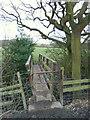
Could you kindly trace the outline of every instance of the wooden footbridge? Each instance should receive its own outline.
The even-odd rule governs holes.
[[[63,108],[64,93],[68,93],[69,92],[85,90],[90,88],[90,83],[89,79],[75,80],[69,80],[65,81],[64,76],[64,68],[62,67],[60,67],[59,61],[57,62],[41,54],[39,54],[39,63],[33,65],[32,57],[30,55],[25,65],[28,73],[28,79],[27,83],[24,82],[26,90],[27,92],[30,88],[30,87],[27,87],[30,82],[31,88],[31,90],[31,91],[27,93],[29,94],[32,92],[32,96],[30,95],[29,96],[28,98],[29,104],[27,104],[26,96],[25,95],[25,91],[24,87],[22,83],[22,76],[21,78],[19,71],[17,74],[17,79],[13,81],[16,83],[11,85],[0,88],[0,101],[3,101],[0,103],[0,107],[5,106],[8,108],[10,107],[10,109],[11,112],[13,108],[11,108],[11,106],[13,106],[17,107],[20,106],[22,100],[23,105],[23,109],[31,111],[36,110],[44,110],[56,108]],[[21,96],[21,100],[20,102],[19,99]],[[1,112],[1,117],[2,115],[2,110]],[[67,95],[66,101],[68,97],[69,98]],[[17,106],[16,105],[16,100],[17,102]],[[26,80],[26,75],[25,78]],[[6,99],[9,98],[8,100]]]
[[[58,108],[62,108],[63,106],[63,94],[67,92],[71,92],[75,91],[84,90],[90,88],[90,85],[86,84],[89,83],[88,79],[78,80],[74,80],[72,83],[72,80],[66,81],[64,81],[64,68],[62,67],[60,67],[59,61],[57,64],[57,62],[51,59],[46,56],[44,56],[41,54],[39,54],[39,64],[34,65],[32,64],[32,60],[31,55],[29,58],[26,64],[25,65],[30,76],[30,82],[32,83],[32,87],[33,97],[29,99],[32,101],[32,99],[36,101],[34,102],[37,103],[33,105],[29,105],[29,110],[36,109],[36,108],[41,109]],[[79,86],[76,86],[66,87],[64,86],[72,85],[76,85],[78,84],[83,84]],[[58,96],[55,95],[57,94]]]
[[[55,96],[53,94],[53,89],[54,79],[55,75],[53,74],[59,74],[60,71],[58,70],[56,70],[56,61],[53,60],[47,57],[40,54],[39,55],[39,64],[35,64],[35,65],[32,64],[32,60],[31,55],[29,58],[26,64],[25,65],[30,76],[30,78],[29,78],[32,85],[32,89],[33,95],[30,99],[30,101],[34,100],[34,104],[29,105],[28,110],[30,111],[35,109],[36,111],[36,109],[39,110],[45,109],[56,108],[61,108],[63,107],[61,103],[62,101],[61,102],[56,100]]]

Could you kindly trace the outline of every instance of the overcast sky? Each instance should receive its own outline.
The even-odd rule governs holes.
[[[8,39],[6,40],[10,39],[8,40],[15,38],[16,35],[19,34],[17,30],[18,28],[18,26],[16,22],[9,22],[0,20],[0,40],[3,40]],[[32,32],[26,29],[24,29],[24,30],[26,34],[31,36],[33,38],[34,42],[40,43],[43,44],[48,44],[52,41],[41,39],[41,38],[39,33],[32,31]],[[10,0],[0,0],[0,3],[4,4],[4,5],[9,3]],[[15,4],[19,4],[19,1],[18,3],[19,0],[16,0],[12,2]],[[30,23],[32,24],[29,25],[36,26],[38,25],[36,24]],[[30,0],[33,1],[31,3],[35,5],[35,4],[34,0]]]
[[[18,24],[17,26],[16,22],[11,22],[1,21],[0,19],[0,40],[11,39],[15,38],[16,35],[19,34],[17,30],[18,28]],[[31,36],[35,42],[40,43],[46,44],[44,43],[50,43],[49,40],[46,40],[40,39],[40,34],[36,32],[32,31],[34,32],[30,32],[29,30],[25,29],[24,30],[26,34]],[[38,24],[34,24],[29,22],[28,25],[36,27],[39,27],[41,30],[46,32],[47,34],[48,30],[42,28],[42,26],[41,26],[37,23]],[[3,5],[8,4],[9,4],[9,2],[10,0],[0,0],[0,3],[5,4]],[[19,4],[19,0],[12,0],[10,1],[13,1],[14,4]],[[26,1],[31,1],[31,3],[29,4],[35,5],[35,0],[28,0]],[[61,33],[64,37],[64,34],[62,32]],[[81,7],[79,6],[81,5],[77,6],[77,7]],[[9,9],[8,6],[7,8]],[[76,7],[75,9],[77,9]]]

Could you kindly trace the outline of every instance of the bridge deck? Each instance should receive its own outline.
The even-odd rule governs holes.
[[[47,84],[45,84],[45,80],[43,76],[44,75],[40,75],[41,79],[41,82],[38,75],[36,73],[33,77],[33,83],[34,81],[33,86],[34,87],[33,94],[34,98],[35,96],[35,100],[34,104],[30,104],[28,108],[29,111],[34,110],[40,110],[54,108],[62,108],[61,104],[59,103],[61,102],[53,102],[52,100],[52,96],[50,91],[47,86]],[[34,73],[37,72],[41,72],[40,67],[39,69],[39,65],[34,65]],[[39,81],[40,84],[38,84]]]
[[[41,80],[40,80],[38,75],[36,73],[33,78],[34,83],[35,82],[34,86],[36,99],[36,102],[41,101],[45,100],[43,101],[47,100],[52,101],[51,96],[50,90],[48,88],[46,83],[45,85],[45,81],[43,75],[40,75]],[[40,69],[38,65],[34,65],[34,73],[37,72],[41,72]],[[40,84],[38,84],[39,81]]]

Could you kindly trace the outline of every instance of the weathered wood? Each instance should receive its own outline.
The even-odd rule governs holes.
[[[71,85],[76,84],[85,83],[89,83],[90,81],[87,79],[83,79],[81,80],[73,80],[67,81],[63,81],[63,85],[68,85],[73,84]]]
[[[60,74],[61,79],[60,82],[60,101],[63,106],[63,69],[61,69]]]
[[[40,61],[45,67],[47,71],[52,71],[41,59]]]
[[[45,66],[40,68],[47,71],[55,71],[57,69],[56,66],[57,64],[58,66],[57,62],[47,57],[42,55],[41,53],[39,56],[42,56],[43,59],[40,59],[39,57],[39,62],[41,63],[40,67],[41,65]],[[60,68],[62,69],[62,78],[63,76],[62,80],[63,81],[59,80],[60,82],[59,86],[60,92],[59,91],[60,95],[60,99],[62,106],[63,104],[63,86],[62,88],[63,84],[64,72],[64,67]],[[54,84],[54,77],[53,73],[50,73],[51,77],[50,84],[49,82],[51,94],[53,95],[53,90],[54,86],[53,82]],[[51,62],[51,69],[49,66],[49,62]],[[46,77],[45,73],[44,76]],[[47,61],[44,60],[45,58],[46,60]]]
[[[81,85],[83,86],[78,86],[66,88],[63,88],[63,93],[68,92],[78,91],[86,89],[89,89],[90,87],[90,85]]]
[[[32,56],[30,55],[25,65],[28,72],[29,77],[33,72],[33,65]],[[33,89],[33,84],[31,82],[31,86]],[[31,78],[33,81],[33,76]],[[39,57],[40,59],[40,54]]]
[[[50,73],[51,77],[51,80],[49,81],[50,89],[52,97],[52,98],[56,99],[53,97],[53,83],[54,81],[53,76],[54,78],[53,73]],[[43,69],[44,71],[44,69],[48,71],[52,71],[52,69],[50,69],[46,63],[42,60],[40,60],[40,61],[44,67],[41,67],[41,69]],[[56,61],[53,65],[54,65],[53,68],[54,66],[54,71],[56,66]],[[44,74],[44,77],[47,78],[46,74]]]
[[[47,58],[46,60],[46,64],[48,67],[49,63],[49,60]]]
[[[30,55],[25,65],[28,72],[29,73],[31,73],[31,55]]]
[[[10,109],[9,111],[2,113],[0,113],[0,118],[1,118],[6,114],[10,113],[11,111]]]
[[[31,55],[30,55],[25,65],[26,65],[26,66],[30,64],[31,59]]]
[[[50,79],[48,83],[49,83],[49,84],[52,97],[53,102],[54,101],[57,101],[53,94],[52,93],[52,81]],[[40,67],[41,71],[44,71],[44,69],[45,68],[41,67],[41,64]],[[45,79],[48,77],[46,76],[48,75],[44,74]],[[51,77],[53,77],[52,73],[50,73],[51,75]]]
[[[16,88],[21,87],[21,84],[17,84],[15,85],[2,88],[0,88],[0,92],[3,91],[12,89]]]
[[[7,95],[16,94],[17,93],[21,93],[23,91],[20,89],[17,90],[7,91],[1,93],[0,96]]]
[[[56,63],[56,61],[52,59],[51,59],[48,57],[41,54],[40,55],[44,57],[50,61],[53,61],[51,62]]]
[[[13,99],[12,101],[2,102],[0,102],[0,106],[4,106],[13,104]]]
[[[22,100],[23,101],[24,109],[27,110],[27,107],[25,97],[23,87],[21,87]],[[22,85],[21,76],[20,78],[20,74],[21,73],[17,72],[18,79],[20,84]]]

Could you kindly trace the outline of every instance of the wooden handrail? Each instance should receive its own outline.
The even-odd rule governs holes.
[[[41,54],[38,54],[44,57],[50,61],[54,63],[58,63],[56,61],[48,57]]]
[[[30,55],[25,65],[28,72],[29,73],[31,74],[32,70],[33,66],[32,68],[32,59],[31,55]]]
[[[48,57],[41,54],[39,54],[39,64],[42,64],[43,66],[44,69],[48,71],[48,69],[44,68],[46,66],[44,64],[46,64],[51,70],[55,71],[56,70],[56,66],[57,62],[54,60]],[[45,63],[43,64],[41,63],[43,62]],[[50,65],[51,65],[51,66],[50,67]],[[42,61],[42,62],[41,62],[41,61]]]
[[[25,65],[26,66],[30,64],[31,59],[31,55],[30,55]]]

